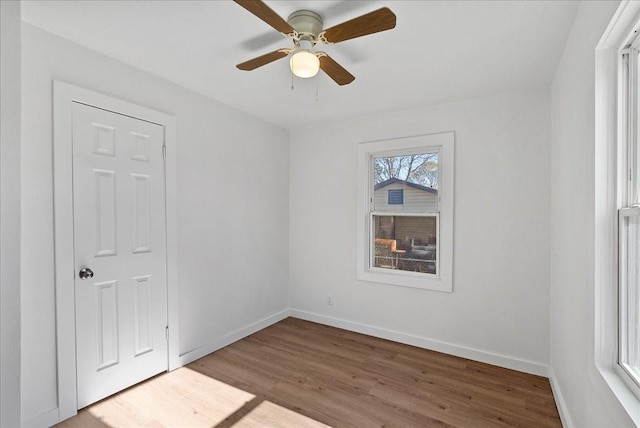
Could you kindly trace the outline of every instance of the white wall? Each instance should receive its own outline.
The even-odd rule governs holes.
[[[1,1],[0,6],[0,196],[0,370],[1,375],[0,404],[0,427],[14,427],[20,425],[20,322],[20,145],[20,50],[21,46],[20,25],[20,3],[16,1]]]
[[[533,90],[523,92],[372,116],[337,124],[323,124],[292,131],[290,155],[290,271],[291,305],[295,315],[388,337],[523,370],[545,374],[549,360],[549,161],[550,115],[548,90]],[[453,294],[356,281],[356,174],[358,142],[434,133],[455,130],[454,271]],[[333,305],[327,305],[327,294],[332,294]]]
[[[603,333],[594,328],[594,265],[602,261],[596,260],[594,251],[595,205],[595,48],[618,6],[618,1],[589,1],[581,4],[553,81],[551,93],[552,117],[551,188],[551,286],[550,327],[551,363],[555,388],[566,423],[581,427],[633,426],[621,407],[615,404],[608,390],[589,373],[594,372],[594,337]]]
[[[27,425],[52,423],[57,408],[55,342],[52,164],[52,78],[175,115],[177,120],[178,256],[180,307],[180,352],[187,358],[210,349],[227,337],[288,308],[288,133],[231,108],[23,23],[22,32],[23,61],[22,67],[22,291],[22,418]]]

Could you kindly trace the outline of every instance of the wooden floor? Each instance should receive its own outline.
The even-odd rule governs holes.
[[[303,427],[521,427],[562,427],[548,380],[544,378],[392,342],[292,318],[289,318],[173,372],[164,374],[84,409],[75,417],[61,423],[61,427]]]

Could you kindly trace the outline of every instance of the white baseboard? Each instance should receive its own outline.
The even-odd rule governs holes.
[[[56,408],[52,409],[41,414],[31,418],[25,421],[22,421],[21,426],[23,428],[36,428],[49,427],[56,424],[60,422],[59,415],[59,410],[56,406]]]
[[[179,355],[179,365],[183,366],[257,332],[290,316],[297,318],[364,334],[468,359],[549,378],[563,426],[572,427],[566,406],[553,371],[549,366],[534,362],[487,352],[467,347],[439,341],[347,320],[295,309],[285,309],[216,339],[208,344]],[[58,409],[56,408],[23,422],[22,428],[50,426],[58,422]]]
[[[547,377],[549,372],[547,365],[517,358],[501,355],[453,344],[430,339],[423,337],[390,330],[360,323],[295,309],[290,309],[290,316],[356,332],[418,347],[502,367],[540,376]]]
[[[180,366],[183,366],[246,337],[286,318],[290,316],[290,311],[287,309],[267,317],[216,339],[208,344],[182,354],[179,357]]]
[[[548,376],[553,394],[561,421],[564,428],[570,428],[575,427],[571,419],[566,402],[562,393],[556,377],[555,372],[552,366],[550,366]]]
[[[181,367],[257,332],[290,316],[301,319],[393,341],[493,365],[549,378],[563,426],[568,427],[573,427],[566,405],[552,368],[543,364],[521,359],[505,356],[462,346],[386,329],[342,319],[295,309],[285,309],[216,339],[208,344],[180,355],[179,362]],[[50,426],[59,422],[58,408],[56,408],[21,423],[23,428]]]

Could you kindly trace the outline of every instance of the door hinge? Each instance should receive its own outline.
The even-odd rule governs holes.
[[[162,148],[163,158],[166,159],[166,145],[163,145]]]
[[[166,337],[167,342],[169,339],[169,328],[167,325],[165,329]]]

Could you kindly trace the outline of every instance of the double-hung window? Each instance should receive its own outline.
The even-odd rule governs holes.
[[[452,291],[453,203],[453,133],[444,133],[364,143],[359,144],[358,271],[358,279],[383,283],[444,291]]]
[[[640,37],[636,36],[621,53],[620,94],[621,108],[618,153],[618,259],[619,273],[618,277],[619,287],[619,343],[618,364],[624,373],[625,379],[635,393],[640,396],[640,185],[639,181],[640,171],[640,95]]]

